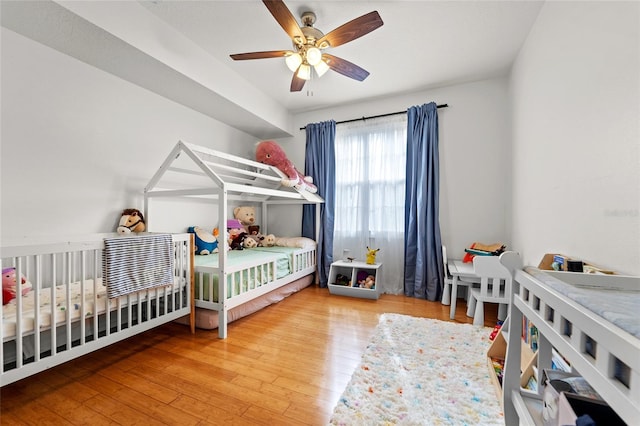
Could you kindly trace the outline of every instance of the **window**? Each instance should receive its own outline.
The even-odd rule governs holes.
[[[336,164],[336,187],[334,229],[334,259],[340,259],[344,249],[349,249],[353,257],[363,260],[366,246],[381,249],[377,260],[384,263],[384,291],[391,293],[401,293],[403,267],[406,154],[406,115],[400,115],[337,125],[335,146]]]

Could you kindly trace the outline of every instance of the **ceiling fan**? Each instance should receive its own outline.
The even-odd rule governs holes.
[[[383,21],[376,10],[348,22],[325,35],[319,30],[313,26],[317,16],[312,12],[304,12],[301,17],[303,24],[302,28],[282,0],[262,0],[265,5],[276,20],[293,41],[294,50],[281,50],[253,52],[229,55],[235,60],[247,60],[284,57],[288,68],[294,72],[290,88],[291,92],[301,91],[306,81],[311,78],[312,68],[319,77],[330,69],[355,80],[362,81],[369,75],[368,71],[346,60],[321,51],[330,47],[336,47],[356,39],[369,33],[383,25]]]

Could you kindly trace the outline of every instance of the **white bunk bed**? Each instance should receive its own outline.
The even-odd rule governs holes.
[[[153,229],[153,200],[160,198],[195,198],[217,204],[217,221],[222,234],[233,206],[251,204],[260,206],[262,233],[267,234],[266,226],[269,206],[287,204],[316,204],[316,236],[319,231],[319,215],[322,198],[311,192],[283,186],[282,181],[286,176],[275,167],[207,148],[179,141],[145,188],[145,215],[149,229]],[[316,270],[316,243],[312,242],[298,247],[266,247],[234,251],[220,250],[216,255],[196,256],[195,271],[195,288],[196,322],[203,328],[218,328],[219,338],[226,338],[229,322],[255,311],[309,285]]]
[[[32,289],[24,295],[18,290],[14,299],[1,307],[0,345],[0,386],[6,385],[170,321],[187,316],[193,318],[192,289],[192,270],[193,254],[191,234],[159,235],[143,233],[124,237],[117,234],[96,234],[57,242],[35,243],[22,242],[11,246],[3,246],[1,250],[2,268],[12,268],[17,277],[24,277]],[[131,289],[131,282],[139,282],[138,277],[149,273],[149,264],[138,268],[125,261],[118,264],[130,278],[121,280],[126,288],[120,296],[114,294],[113,280],[105,283],[104,277],[112,277],[111,271],[105,274],[105,265],[115,265],[109,259],[108,253],[122,253],[121,248],[104,250],[111,242],[131,248],[131,241],[141,242],[147,252],[153,252],[149,243],[155,237],[162,239],[164,262],[160,267],[151,253],[146,255],[153,269],[160,272],[148,280],[142,279],[149,285]],[[155,280],[161,274],[163,279]]]
[[[522,389],[520,379],[521,336],[516,330],[520,330],[523,316],[529,319],[539,330],[538,353],[538,376],[546,368],[550,368],[553,348],[570,362],[571,368],[584,377],[614,411],[628,424],[637,424],[640,419],[640,322],[637,317],[640,306],[640,277],[544,271],[531,267],[516,271],[513,288],[506,359],[503,386],[505,421],[506,425],[542,425],[544,421],[542,415],[544,386],[538,386],[537,393]],[[541,385],[541,376],[536,379]]]

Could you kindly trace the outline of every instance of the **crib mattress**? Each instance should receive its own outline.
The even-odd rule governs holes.
[[[547,286],[567,297],[640,339],[640,323],[636,313],[640,311],[640,288],[626,291],[616,290],[610,290],[603,288],[593,288],[576,286],[556,278],[537,268],[527,267],[525,271]]]
[[[51,288],[44,288],[39,291],[39,316],[40,330],[45,330],[51,328],[53,316],[56,325],[65,323],[68,317],[73,321],[78,321],[81,315],[81,306],[84,305],[85,318],[92,317],[95,313],[102,314],[107,310],[107,306],[110,311],[117,309],[119,299],[121,307],[156,297],[158,290],[161,295],[172,286],[162,286],[121,297],[109,299],[107,295],[107,288],[102,284],[102,279],[98,278],[96,283],[97,291],[97,304],[94,304],[94,289],[93,280],[86,280],[84,291],[84,304],[80,280],[69,285],[70,291],[69,301],[67,304],[67,291],[64,285],[56,286],[55,293],[55,303],[52,303]],[[35,314],[35,290],[22,297],[22,314],[21,331],[23,335],[33,332],[36,323]],[[15,299],[2,307],[2,315],[3,337],[4,341],[10,340],[16,336],[16,318],[17,304]],[[184,279],[175,277],[174,279],[173,292],[178,290],[186,284]]]

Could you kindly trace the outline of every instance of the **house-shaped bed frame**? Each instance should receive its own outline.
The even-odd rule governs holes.
[[[266,226],[269,205],[316,204],[316,242],[318,238],[320,225],[320,204],[324,202],[322,198],[316,194],[295,188],[283,186],[282,182],[286,177],[279,169],[251,160],[185,142],[179,141],[150,181],[144,191],[144,211],[149,231],[153,230],[152,198],[193,198],[209,200],[218,206],[218,223],[223,236],[230,215],[229,202],[258,204],[261,208],[261,222],[264,226],[262,232],[267,235]],[[225,286],[220,286],[220,302],[209,302],[196,300],[196,306],[218,311],[219,334],[221,338],[226,337],[227,313],[229,309],[253,297],[248,294],[241,295],[232,301],[227,299],[227,290]],[[227,275],[233,272],[226,250],[220,249],[218,253],[218,267],[214,270],[220,283],[227,283]],[[313,258],[313,265],[293,271],[299,276],[304,273],[315,272],[315,247],[312,253],[308,254],[309,258]],[[255,297],[266,292],[269,286],[265,284],[264,289],[254,289]],[[276,288],[282,284],[278,282],[270,283]],[[300,262],[309,265],[311,261]]]

